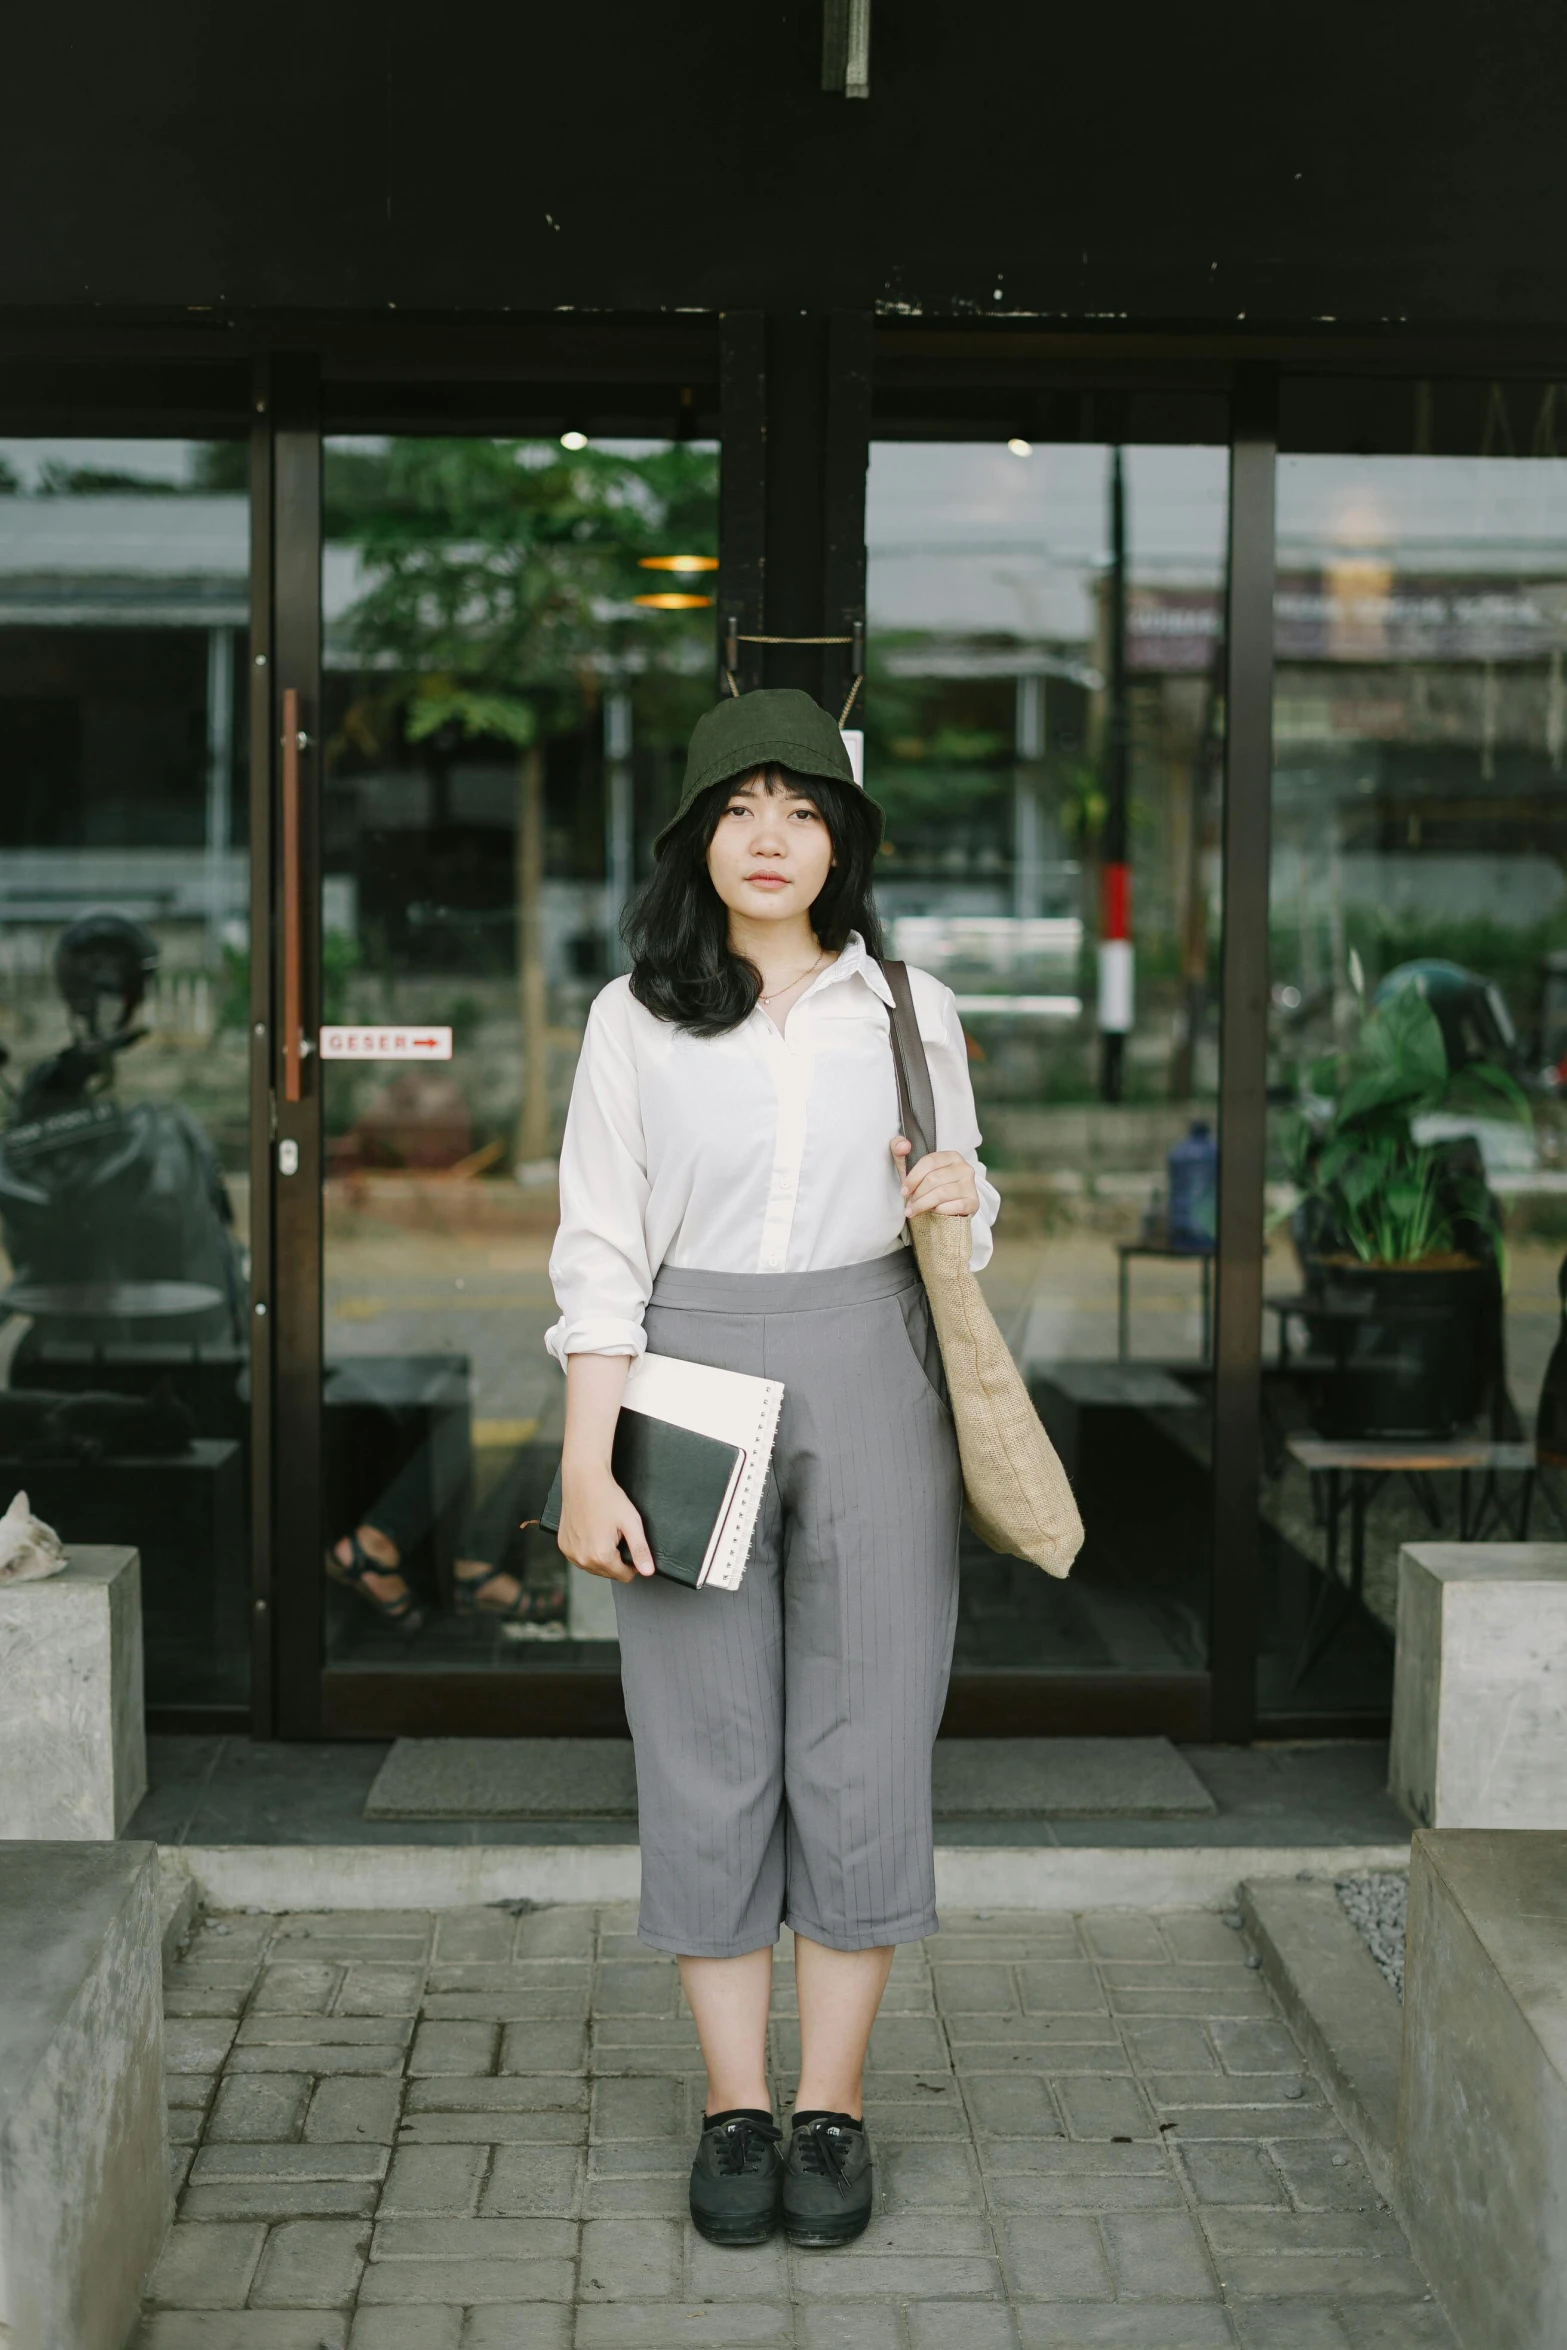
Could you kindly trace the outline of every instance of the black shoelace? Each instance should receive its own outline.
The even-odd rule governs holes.
[[[723,2125],[715,2149],[715,2161],[721,2176],[736,2176],[761,2168],[766,2159],[766,2150],[781,2139],[781,2131],[774,2125],[757,2123],[746,2118]]]
[[[796,2128],[792,2140],[792,2150],[798,2161],[800,2169],[808,2175],[831,2178],[841,2194],[847,2192],[844,2170],[850,2154],[852,2134],[829,2122],[823,2121]]]

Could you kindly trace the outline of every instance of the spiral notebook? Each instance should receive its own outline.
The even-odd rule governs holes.
[[[612,1466],[616,1480],[639,1509],[658,1572],[691,1586],[738,1589],[749,1560],[784,1393],[783,1383],[649,1353],[632,1364],[613,1443]],[[558,1532],[561,1502],[558,1472],[540,1522],[547,1531]]]

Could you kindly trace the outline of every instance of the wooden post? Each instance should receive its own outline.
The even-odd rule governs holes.
[[[543,929],[543,764],[540,749],[532,745],[519,759],[516,842],[517,959],[522,1066],[522,1089],[515,1152],[517,1164],[534,1164],[548,1157],[550,1133],[547,1003]]]

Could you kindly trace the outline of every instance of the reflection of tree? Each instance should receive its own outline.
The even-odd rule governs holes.
[[[900,827],[918,836],[928,826],[950,827],[954,819],[984,816],[1005,809],[1011,750],[1010,713],[994,680],[898,674],[900,654],[910,666],[930,640],[921,632],[880,632],[872,646],[868,671],[867,774],[870,790],[886,811],[891,854],[907,848]]]
[[[417,438],[326,453],[326,535],[356,547],[368,582],[346,625],[365,675],[333,747],[371,754],[395,741],[424,746],[438,785],[461,744],[505,743],[517,757],[518,976],[526,1060],[517,1141],[519,1159],[541,1159],[549,1143],[543,927],[543,741],[589,722],[607,677],[700,672],[712,635],[709,615],[642,610],[632,600],[651,578],[637,567],[643,554],[715,553],[717,453],[678,445],[640,456],[593,448],[569,454],[553,442]]]
[[[717,455],[681,446],[637,457],[592,448],[570,455],[551,442],[409,439],[375,450],[329,451],[326,478],[327,534],[357,546],[370,581],[350,619],[352,641],[370,669],[387,675],[355,712],[360,725],[395,707],[410,741],[431,740],[453,725],[462,737],[522,744],[581,725],[606,670],[684,667],[712,633],[703,617],[639,611],[630,599],[649,584],[638,558],[653,553],[713,553]]]

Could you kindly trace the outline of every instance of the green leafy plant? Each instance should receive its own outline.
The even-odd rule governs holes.
[[[1419,1142],[1415,1122],[1436,1113],[1531,1122],[1527,1099],[1510,1073],[1493,1063],[1476,1062],[1452,1072],[1441,1028],[1421,988],[1411,985],[1367,1011],[1357,964],[1354,974],[1362,1006],[1359,1034],[1349,1050],[1313,1065],[1305,1082],[1310,1106],[1286,1115],[1279,1136],[1285,1162],[1324,1240],[1368,1265],[1406,1268],[1454,1251],[1458,1225],[1468,1222],[1498,1238],[1497,1209],[1483,1177],[1454,1165],[1451,1140]]]
[[[718,460],[710,449],[682,445],[641,453],[595,447],[569,454],[552,441],[398,438],[381,450],[331,449],[324,482],[328,536],[358,549],[363,588],[342,629],[362,664],[361,689],[345,720],[344,737],[368,752],[395,733],[435,751],[489,740],[517,752],[581,725],[594,708],[603,675],[672,669],[706,677],[712,644],[712,611],[653,611],[634,599],[665,582],[641,569],[641,557],[712,553]]]

